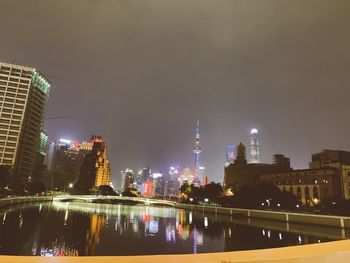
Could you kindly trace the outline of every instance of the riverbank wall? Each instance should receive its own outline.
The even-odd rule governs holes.
[[[44,202],[48,201],[48,202],[53,200],[53,197],[51,196],[26,196],[22,197],[18,196],[19,197],[13,197],[1,198],[0,201],[0,208],[6,206],[7,206],[24,203],[35,202]]]
[[[207,206],[194,205],[188,204],[176,203],[175,207],[183,209],[188,210],[206,213],[212,213],[225,215],[229,215],[233,217],[242,218],[242,217],[249,218],[265,219],[268,220],[280,221],[288,223],[294,223],[315,225],[332,227],[343,228],[350,228],[350,217],[333,216],[325,215],[307,214],[299,213],[281,212],[261,210],[231,208]]]

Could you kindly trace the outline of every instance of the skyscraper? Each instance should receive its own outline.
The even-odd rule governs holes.
[[[34,166],[43,146],[39,143],[45,139],[41,135],[46,105],[51,85],[37,70],[33,68],[10,64],[0,62],[0,166],[5,166],[9,167],[12,173],[23,180],[32,178]]]
[[[253,127],[250,132],[251,136],[250,141],[250,163],[259,163],[259,152],[258,135],[258,131],[257,129]]]
[[[78,181],[76,185],[76,189],[80,192],[84,193],[95,187],[110,185],[110,178],[111,174],[110,167],[110,163],[107,157],[107,149],[106,144],[103,140],[101,136],[92,135],[91,140],[93,142],[91,151],[86,154],[80,168],[80,172]]]
[[[192,183],[196,186],[200,186],[201,184],[201,182],[199,178],[200,174],[200,156],[202,149],[201,151],[200,142],[199,124],[199,120],[197,120],[196,130],[195,143],[193,150],[194,155],[195,159],[195,175],[194,179]]]

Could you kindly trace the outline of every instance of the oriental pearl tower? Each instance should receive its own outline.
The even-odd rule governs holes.
[[[201,186],[201,182],[199,178],[200,168],[199,170],[200,164],[200,154],[202,150],[201,151],[200,143],[199,124],[199,120],[197,120],[196,127],[195,145],[194,146],[193,151],[195,159],[195,175],[192,184],[197,187]]]

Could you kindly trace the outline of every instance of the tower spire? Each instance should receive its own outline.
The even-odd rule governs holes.
[[[201,182],[199,178],[200,170],[200,154],[201,152],[200,139],[199,120],[197,120],[196,123],[196,127],[195,144],[193,150],[194,155],[195,159],[195,176],[193,182],[194,185],[196,186],[200,186],[201,184]]]

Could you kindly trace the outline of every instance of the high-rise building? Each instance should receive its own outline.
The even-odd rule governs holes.
[[[180,185],[186,184],[190,185],[193,184],[194,179],[195,177],[192,173],[190,169],[187,167],[185,167],[180,174],[179,179]]]
[[[195,144],[193,150],[194,155],[195,159],[195,173],[193,181],[194,186],[200,186],[201,184],[201,182],[199,178],[200,172],[200,156],[202,149],[201,151],[200,141],[199,124],[199,120],[197,120],[196,131],[195,140]]]
[[[134,183],[135,177],[133,170],[126,168],[125,171],[122,171],[122,190],[124,191],[130,188],[134,187]]]
[[[200,166],[199,169],[199,173],[198,177],[201,183],[201,185],[204,185],[205,175],[205,168],[204,166]]]
[[[70,184],[75,184],[78,180],[81,166],[85,157],[92,149],[93,141],[80,143],[76,141],[64,139],[60,138],[57,142],[52,142],[48,144],[46,157],[45,162],[47,172],[43,173],[42,180],[47,187],[47,188],[61,190],[67,189]],[[87,144],[92,146],[90,147],[86,147]]]
[[[51,85],[44,77],[43,75],[33,68],[10,64],[0,62],[0,165],[9,167],[13,174],[23,180],[30,179],[33,175],[33,170],[36,163],[36,159],[40,151],[41,136],[46,105],[48,98]]]
[[[105,143],[104,142],[100,142],[100,146],[98,151],[97,154],[96,167],[97,169],[96,174],[95,185],[96,187],[103,186],[108,186],[110,185],[111,171],[110,162],[107,157],[107,147]]]
[[[253,127],[250,132],[251,136],[250,141],[250,163],[258,163],[260,162],[259,157],[259,152],[258,135],[258,131],[257,129]]]
[[[226,162],[229,163],[234,163],[235,159],[236,159],[237,151],[237,146],[235,145],[227,145],[226,148]]]
[[[180,184],[179,179],[179,167],[177,166],[171,166],[169,170],[168,179],[166,182],[166,188],[165,195],[170,196],[177,196],[179,193]]]
[[[77,190],[81,192],[86,192],[95,187],[107,185],[109,186],[111,181],[110,180],[111,174],[110,167],[110,163],[107,157],[107,147],[104,141],[101,136],[96,136],[94,135],[90,138],[93,143],[91,151],[85,155],[80,170],[79,179],[76,186]]]

